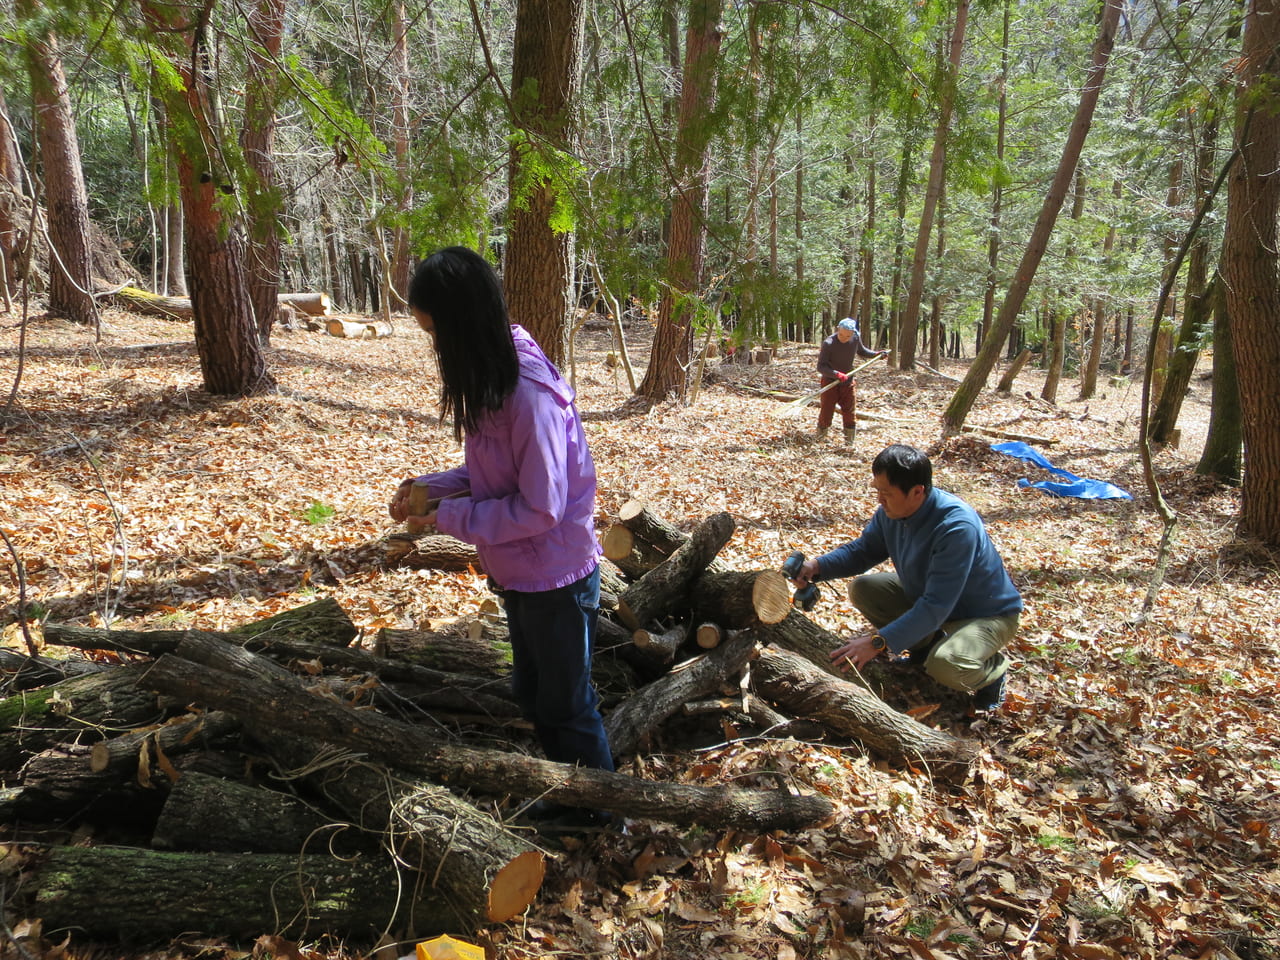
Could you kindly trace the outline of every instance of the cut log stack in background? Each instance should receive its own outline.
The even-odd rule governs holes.
[[[536,836],[513,826],[523,805],[536,798],[643,819],[761,832],[814,826],[834,813],[824,796],[774,788],[679,784],[557,764],[533,756],[529,731],[510,695],[505,628],[493,605],[462,634],[385,629],[362,649],[354,625],[333,600],[322,600],[225,633],[196,630],[112,631],[45,623],[43,642],[94,651],[91,657],[64,661],[9,652],[0,662],[11,694],[0,703],[0,763],[6,778],[0,806],[22,833],[53,826],[110,839],[112,846],[24,845],[22,909],[44,921],[45,931],[65,927],[110,940],[162,940],[190,930],[226,937],[327,932],[369,941],[388,928],[410,937],[445,931],[465,934],[523,913],[541,887],[545,864]],[[735,571],[717,556],[735,529],[729,514],[714,514],[686,535],[634,501],[603,536],[602,611],[594,673],[614,754],[622,770],[672,718],[714,716],[776,736],[832,736],[860,741],[872,754],[895,763],[924,761],[935,776],[963,776],[974,753],[971,744],[916,722],[831,670],[828,654],[841,641],[791,606],[789,584],[778,570]],[[387,541],[387,562],[476,569],[474,550],[447,538],[397,535]]]

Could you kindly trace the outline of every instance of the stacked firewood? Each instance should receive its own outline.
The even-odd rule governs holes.
[[[828,799],[792,790],[670,783],[552,763],[532,755],[526,728],[510,695],[500,616],[480,618],[465,635],[383,630],[367,650],[353,645],[358,632],[336,601],[322,600],[231,631],[177,630],[119,631],[45,623],[44,643],[94,651],[92,657],[63,660],[10,653],[0,661],[11,694],[0,703],[0,765],[8,783],[0,798],[16,838],[54,826],[112,844],[23,843],[23,899],[9,908],[42,919],[45,931],[70,927],[100,940],[163,940],[189,930],[238,939],[267,932],[373,938],[388,928],[412,937],[443,931],[463,934],[520,915],[538,894],[546,864],[536,837],[513,826],[519,806],[535,798],[613,812],[622,817],[761,832],[813,826],[833,815]],[[710,516],[687,535],[632,502],[603,539],[606,556],[595,678],[605,696],[606,729],[622,767],[670,717],[722,709],[776,736],[817,735],[857,740],[875,755],[897,761],[925,760],[936,774],[963,772],[972,757],[971,746],[893,710],[871,692],[830,672],[827,653],[838,640],[791,605],[789,585],[779,571],[734,571],[716,556],[734,532],[728,513]],[[435,553],[452,565],[476,563],[463,546],[434,537],[399,537],[387,557],[421,566]]]

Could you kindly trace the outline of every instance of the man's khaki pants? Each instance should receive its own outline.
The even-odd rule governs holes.
[[[924,668],[930,677],[943,686],[963,692],[972,692],[991,683],[1008,670],[1008,660],[1000,651],[1015,637],[1020,617],[1016,613],[1005,616],[949,621],[941,626],[942,637],[935,643],[933,638],[923,638],[912,650],[917,656],[925,655]],[[896,573],[871,573],[856,578],[849,584],[849,596],[855,606],[877,630],[906,613],[914,602],[907,596]]]

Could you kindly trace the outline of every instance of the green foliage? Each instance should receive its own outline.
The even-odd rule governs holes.
[[[325,523],[335,516],[336,511],[333,507],[318,501],[313,501],[305,510],[300,513],[300,518],[312,525],[320,525]]]

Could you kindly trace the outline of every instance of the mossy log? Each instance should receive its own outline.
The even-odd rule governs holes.
[[[126,847],[56,847],[35,867],[26,884],[36,892],[32,913],[42,920],[46,937],[75,931],[96,939],[137,944],[162,942],[190,932],[247,940],[271,932],[295,938],[324,932],[372,943],[390,923],[412,916],[419,929],[446,929],[437,923],[431,905],[407,899],[390,856],[339,858],[327,855],[245,854],[169,852]]]
[[[435,782],[497,794],[531,798],[542,796],[567,805],[608,810],[629,816],[715,827],[733,826],[753,830],[785,829],[811,825],[830,816],[831,805],[824,797],[794,794],[786,790],[760,791],[644,781],[615,772],[564,765],[527,756],[448,743],[430,731],[307,693],[298,680],[282,670],[270,683],[254,679],[259,673],[245,663],[254,654],[195,634],[173,654],[163,656],[150,670],[145,682],[157,690],[224,709],[241,719],[260,738],[282,728],[393,762]]]

